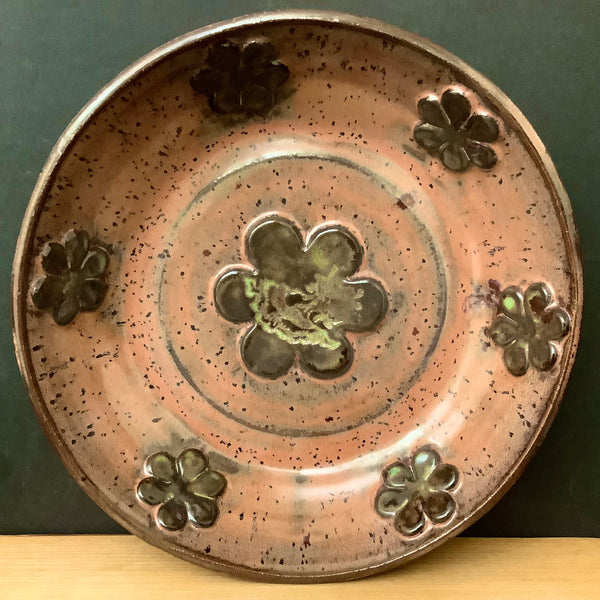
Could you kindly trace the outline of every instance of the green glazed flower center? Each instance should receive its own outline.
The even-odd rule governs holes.
[[[316,273],[313,279],[301,288],[290,287],[287,283],[257,276],[248,276],[244,278],[245,293],[257,325],[267,332],[290,344],[319,346],[326,349],[337,349],[342,345],[337,333],[341,331],[344,322],[336,317],[336,306],[345,305],[349,302],[354,303],[356,312],[362,309],[360,299],[363,294],[361,289],[351,290],[346,286],[337,266],[333,266],[327,275]]]

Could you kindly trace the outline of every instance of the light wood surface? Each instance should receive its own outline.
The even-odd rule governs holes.
[[[38,600],[81,600],[94,599],[129,600],[144,599],[211,600],[216,597],[225,600],[284,600],[288,599],[331,600],[340,599],[433,600],[456,599],[498,600],[599,599],[600,595],[600,540],[583,538],[505,539],[458,538],[420,559],[394,571],[353,582],[311,585],[271,584],[249,582],[188,564],[144,543],[133,536],[0,536],[0,599],[5,600],[33,599]]]

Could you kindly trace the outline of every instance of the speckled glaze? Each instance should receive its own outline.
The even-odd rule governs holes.
[[[450,54],[415,36],[378,22],[334,13],[282,13],[247,17],[187,34],[141,59],[97,95],[73,121],[53,151],[35,189],[18,243],[13,280],[15,340],[19,361],[40,421],[72,474],[99,505],[136,535],[187,560],[250,577],[286,581],[322,581],[356,578],[399,565],[457,534],[492,506],[522,470],[554,416],[575,355],[582,308],[582,272],[569,202],[544,148],[522,115],[498,89]],[[67,244],[79,231],[87,232],[86,250],[103,258],[102,269],[87,267],[82,246],[68,251]],[[61,280],[39,303],[39,282],[50,267]],[[91,300],[82,292],[91,276],[98,292]],[[245,337],[252,328],[259,332],[250,345]]]

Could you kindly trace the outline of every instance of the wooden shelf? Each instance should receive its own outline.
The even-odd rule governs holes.
[[[436,551],[400,569],[354,582],[313,585],[269,584],[250,582],[201,568],[177,559],[131,536],[0,536],[0,598],[7,600],[33,599],[37,600],[144,599],[211,600],[218,597],[227,600],[282,600],[308,597],[312,600],[392,599],[399,598],[438,600],[457,598],[464,600],[501,600],[596,599],[600,597],[600,540],[583,538],[506,539],[460,538],[452,540]]]

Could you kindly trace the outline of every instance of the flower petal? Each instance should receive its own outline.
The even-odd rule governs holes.
[[[89,279],[81,283],[81,284],[78,290],[78,297],[80,308],[83,310],[94,310],[101,305],[106,293],[106,285],[101,281],[97,279]]]
[[[94,247],[89,253],[83,262],[80,272],[83,278],[87,279],[90,278],[97,278],[102,276],[105,272],[108,266],[109,260],[109,256],[106,250],[99,247]]]
[[[505,348],[503,358],[508,371],[515,376],[522,376],[527,372],[529,365],[529,346],[527,342],[522,340],[516,340]]]
[[[237,44],[229,40],[225,40],[214,45],[210,50],[206,60],[206,64],[216,71],[231,71],[239,68],[241,60],[241,50]]]
[[[333,349],[326,348],[316,345],[306,346],[302,346],[299,351],[300,359],[300,365],[305,372],[313,377],[320,379],[331,379],[342,375],[347,372],[352,363],[353,357],[353,350],[348,340],[344,337],[340,340],[342,343],[340,347]]]
[[[463,146],[457,146],[448,143],[440,148],[440,158],[443,164],[449,169],[458,172],[463,171],[469,166],[469,158]]]
[[[217,279],[214,289],[214,303],[217,310],[225,319],[234,323],[239,323],[252,321],[254,315],[249,303],[249,299],[246,295],[246,282],[255,279],[255,275],[251,270],[239,268],[226,272]]]
[[[561,308],[554,308],[546,311],[543,317],[540,325],[538,334],[541,339],[550,340],[558,340],[563,338],[568,332],[570,328],[570,318],[568,313]]]
[[[451,124],[449,119],[438,99],[435,95],[430,95],[420,99],[417,105],[418,114],[424,122],[438,128],[446,128]]]
[[[222,114],[230,114],[242,111],[240,93],[238,87],[228,87],[226,88],[216,90],[209,99],[209,106],[214,112]]]
[[[157,452],[146,459],[146,469],[149,474],[155,478],[165,483],[171,483],[177,479],[177,472],[175,462],[173,458],[170,454],[162,452]]]
[[[201,450],[193,448],[189,448],[180,453],[176,460],[176,465],[177,471],[181,479],[185,483],[191,481],[200,475],[208,467],[208,461],[205,455]]]
[[[471,116],[468,120],[465,126],[465,132],[470,139],[480,142],[493,142],[498,138],[499,132],[499,128],[498,123],[495,119],[488,115],[478,113]]]
[[[416,126],[413,133],[413,137],[418,144],[429,151],[437,151],[441,146],[447,142],[448,135],[445,129],[426,123],[421,123]]]
[[[529,356],[532,366],[541,371],[546,371],[551,369],[557,361],[557,351],[554,345],[550,342],[536,339],[530,342],[529,347]]]
[[[386,485],[398,488],[405,489],[407,484],[416,482],[414,476],[409,467],[399,462],[397,462],[384,469],[382,476]]]
[[[271,42],[264,40],[254,40],[244,45],[242,53],[242,62],[244,66],[253,69],[262,67],[276,59],[277,55],[275,48]]]
[[[404,535],[410,537],[419,534],[423,529],[425,525],[425,520],[423,512],[419,505],[413,499],[397,512],[395,521],[395,525],[398,531]]]
[[[41,277],[34,282],[31,291],[32,300],[36,308],[41,309],[46,309],[62,301],[64,287],[65,283],[61,278],[50,275],[46,275]]]
[[[465,150],[472,164],[483,169],[489,169],[496,165],[498,159],[495,151],[488,145],[466,139],[465,144]]]
[[[538,282],[530,285],[526,290],[524,296],[524,305],[526,313],[531,316],[534,320],[539,320],[544,315],[545,311],[552,299],[552,294],[549,288],[544,283]]]
[[[525,311],[523,297],[520,289],[516,286],[509,286],[501,293],[498,307],[499,311],[516,322],[517,324],[521,322],[525,316]]]
[[[286,373],[293,364],[295,356],[295,350],[292,346],[276,337],[276,335],[266,333],[259,326],[254,326],[244,337],[241,343],[241,352],[244,363],[251,372],[261,377],[275,379]]]
[[[137,487],[137,495],[144,503],[151,505],[156,505],[165,502],[169,493],[168,485],[152,477],[141,480]]]
[[[41,253],[42,267],[45,272],[51,275],[59,276],[65,274],[68,270],[68,263],[64,248],[61,243],[51,242],[46,244]]]
[[[413,470],[417,480],[423,481],[427,481],[441,461],[439,454],[433,449],[426,447],[422,447],[414,455],[412,461]]]
[[[428,479],[428,483],[431,490],[439,491],[453,489],[458,482],[459,477],[458,470],[453,465],[445,464],[439,464],[434,470]]]
[[[60,325],[66,325],[72,322],[80,309],[78,298],[71,294],[65,294],[59,302],[54,306],[53,317],[56,323]]]
[[[471,110],[471,106],[469,101],[462,92],[456,89],[449,89],[444,92],[441,98],[441,104],[443,108],[455,129],[458,129],[469,117]]]
[[[363,280],[347,282],[348,290],[348,298],[358,298],[353,304],[348,303],[347,307],[347,311],[340,315],[336,314],[338,318],[343,319],[343,329],[347,331],[356,332],[360,332],[371,331],[377,328],[387,313],[388,307],[388,299],[387,294],[379,282],[373,279],[365,279]]]
[[[278,282],[289,282],[290,275],[298,270],[298,266],[302,259],[302,237],[297,227],[288,220],[276,218],[270,218],[255,225],[246,236],[246,249],[248,258],[260,271],[261,277],[272,279]]]
[[[206,95],[211,95],[218,89],[222,87],[223,81],[222,73],[209,69],[201,69],[192,75],[189,82],[192,89],[198,93]]]
[[[176,499],[170,499],[166,504],[161,505],[157,513],[157,519],[159,524],[166,529],[172,531],[180,530],[185,526],[188,517],[186,504],[181,501]]]
[[[310,239],[306,258],[310,265],[318,272],[325,275],[329,274],[334,267],[343,278],[352,275],[359,269],[363,256],[363,249],[353,234],[344,228],[336,227],[319,231]]]
[[[393,489],[384,489],[378,493],[375,500],[375,507],[377,512],[384,517],[390,517],[396,515],[400,510],[404,509],[411,499],[411,493],[405,490]]]
[[[218,497],[224,492],[226,485],[226,481],[225,477],[216,471],[208,469],[199,475],[192,481],[188,484],[186,489],[188,493],[194,496],[214,498]]]
[[[263,86],[269,90],[274,91],[283,85],[288,79],[290,75],[289,67],[277,61],[270,64],[260,76],[256,78],[256,82]]]
[[[188,515],[191,523],[196,526],[204,528],[212,526],[215,522],[219,511],[215,501],[207,498],[195,498],[192,500],[188,500]]]
[[[455,511],[456,507],[455,502],[448,492],[440,491],[427,495],[423,500],[423,507],[424,511],[433,523],[442,523],[451,518]]]
[[[273,106],[274,102],[274,96],[272,92],[261,85],[254,83],[247,83],[241,90],[240,102],[242,107],[246,112],[258,114],[265,112]]]
[[[88,252],[89,242],[88,232],[71,230],[65,234],[63,240],[66,257],[71,271],[78,271]]]
[[[503,348],[517,339],[518,329],[518,324],[512,319],[501,313],[500,315],[496,316],[492,322],[491,329],[491,338],[495,344]]]

